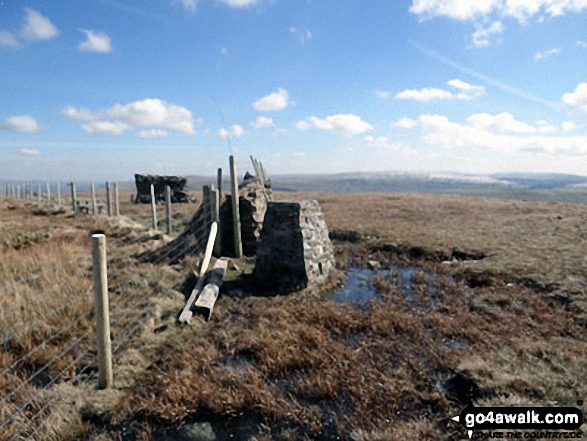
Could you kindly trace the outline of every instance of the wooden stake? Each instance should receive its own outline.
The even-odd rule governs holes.
[[[111,192],[110,183],[108,180],[106,183],[106,196],[107,212],[107,216],[110,217],[112,216],[111,201]]]
[[[222,168],[218,168],[217,177],[217,188],[219,196],[219,200],[221,204],[222,202]]]
[[[92,215],[96,215],[96,209],[97,211],[96,204],[95,185],[93,181],[92,180],[90,191]]]
[[[211,190],[210,195],[211,221],[218,224],[219,234],[218,233],[214,243],[213,254],[216,257],[220,257],[222,253],[222,249],[221,240],[222,235],[221,232],[222,230],[220,222],[219,207],[219,190]]]
[[[106,259],[106,237],[102,234],[93,234],[92,239],[93,247],[92,251],[94,284],[94,297],[96,318],[98,359],[98,388],[101,389],[111,388],[113,384],[112,359],[110,335],[108,293],[107,268]]]
[[[77,200],[75,183],[73,182],[70,183],[71,189],[71,200],[73,213],[76,214],[77,212]]]
[[[229,159],[230,163],[231,184],[232,198],[233,223],[234,245],[234,254],[236,258],[242,258],[242,248],[241,233],[240,222],[239,203],[238,180],[235,161],[232,154]]]
[[[50,184],[48,181],[46,184],[47,202],[48,203],[50,203],[51,199],[51,193]]]
[[[150,188],[151,194],[151,204],[152,224],[152,228],[157,231],[157,226],[156,207],[156,203],[154,186],[152,183]]]
[[[119,194],[118,186],[118,183],[119,182],[115,181],[114,186],[114,192],[115,212],[115,216],[118,217],[120,216]]]
[[[39,182],[37,185],[37,201],[40,206],[42,198],[41,191],[41,185]]]
[[[171,190],[170,186],[166,186],[165,188],[166,204],[166,234],[169,235],[171,234]]]
[[[56,184],[57,199],[58,203],[58,207],[61,207],[61,196],[60,185],[60,181],[57,181]]]

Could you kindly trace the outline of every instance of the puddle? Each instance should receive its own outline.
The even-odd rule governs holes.
[[[395,266],[389,269],[374,270],[367,268],[351,268],[346,273],[343,285],[332,294],[332,299],[338,303],[352,303],[360,306],[364,306],[371,300],[380,298],[380,294],[375,285],[375,279],[382,276],[388,278],[389,282],[398,286],[400,290],[409,294],[411,291],[411,287],[413,276],[418,267],[412,266],[403,267]]]

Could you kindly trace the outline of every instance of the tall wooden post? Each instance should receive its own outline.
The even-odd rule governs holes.
[[[242,258],[242,249],[241,230],[240,223],[239,202],[238,179],[235,161],[232,154],[229,159],[230,163],[231,186],[232,196],[233,225],[234,243],[234,253],[236,258]]]
[[[41,189],[41,185],[39,182],[37,185],[37,201],[40,206],[42,199]]]
[[[107,213],[108,217],[111,217],[112,213],[111,206],[111,193],[110,182],[108,181],[106,181],[106,195]]]
[[[114,192],[115,212],[115,216],[118,217],[120,216],[119,194],[118,186],[118,183],[119,182],[115,181],[114,186]]]
[[[94,296],[97,331],[98,367],[98,388],[103,389],[110,388],[113,384],[112,357],[110,335],[108,291],[106,252],[106,237],[102,234],[94,234],[92,237],[93,276],[94,280]]]
[[[50,203],[51,199],[51,193],[50,184],[48,181],[46,184],[47,202],[48,203]]]
[[[222,168],[218,168],[217,175],[217,187],[219,198],[220,203],[222,203]]]
[[[152,183],[150,188],[151,196],[151,204],[152,224],[152,228],[157,231],[157,226],[156,207],[156,203],[154,186]]]
[[[20,191],[21,187],[18,183],[17,188],[17,199],[20,199]]]
[[[169,235],[171,234],[171,190],[170,186],[167,185],[165,188],[166,212],[166,234]]]
[[[93,181],[91,182],[90,193],[91,203],[92,215],[96,215],[96,204],[95,185]]]
[[[217,234],[216,239],[214,243],[213,253],[215,257],[220,257],[222,253],[222,247],[221,238],[222,236],[221,231],[222,231],[220,223],[219,206],[219,190],[212,189],[210,193],[211,219],[212,223],[216,223],[218,225],[218,229],[219,233]]]
[[[71,200],[73,213],[76,214],[77,212],[77,200],[75,183],[73,182],[70,183],[71,189]]]
[[[56,183],[57,201],[59,207],[61,207],[61,194],[60,185],[60,181],[57,181]]]

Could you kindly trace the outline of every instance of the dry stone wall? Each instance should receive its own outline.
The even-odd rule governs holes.
[[[325,283],[335,266],[333,249],[326,224],[322,217],[321,209],[317,201],[312,200],[285,202],[269,202],[257,248],[257,260],[255,270],[255,281],[270,291],[282,293],[297,291],[311,285]]]

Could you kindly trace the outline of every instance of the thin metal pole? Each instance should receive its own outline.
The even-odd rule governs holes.
[[[98,359],[98,388],[103,389],[110,388],[113,384],[112,358],[110,334],[108,292],[106,249],[106,239],[104,234],[94,234],[92,237],[93,278],[94,276],[94,296],[96,319]]]
[[[165,188],[166,202],[166,234],[169,235],[171,234],[171,190],[170,186],[166,186]]]
[[[150,188],[151,196],[151,204],[152,224],[152,228],[157,231],[157,226],[156,207],[156,203],[154,186],[152,183]]]
[[[232,195],[233,226],[234,242],[234,253],[236,258],[242,257],[242,248],[241,233],[240,222],[239,203],[238,180],[235,161],[233,155],[230,155],[229,161],[230,163],[231,187]]]

